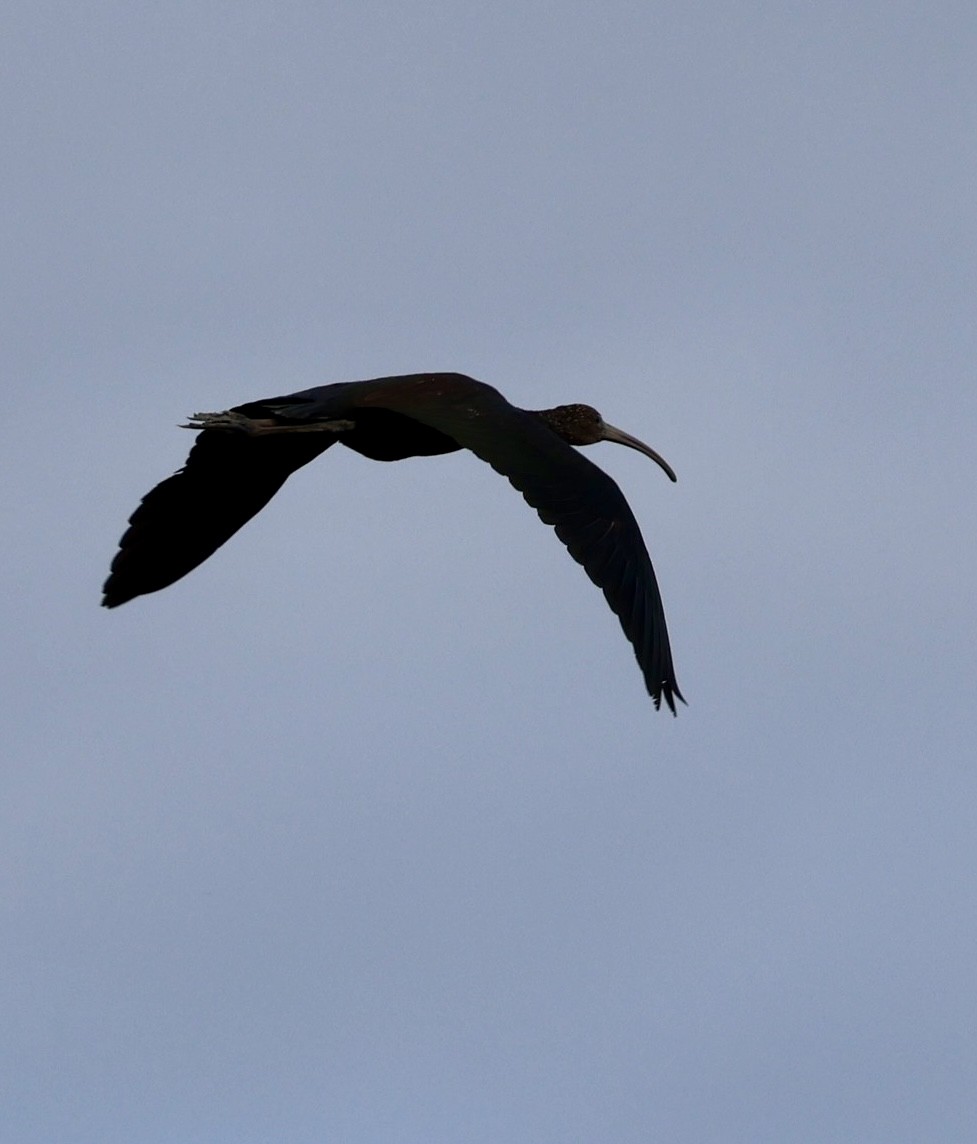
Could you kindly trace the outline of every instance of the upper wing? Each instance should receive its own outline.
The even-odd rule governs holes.
[[[481,386],[453,400],[415,401],[405,413],[450,435],[506,477],[546,523],[554,527],[559,538],[603,593],[632,645],[648,691],[659,708],[662,698],[674,714],[676,699],[684,702],[675,677],[663,606],[653,567],[636,521],[620,489],[610,477],[531,414],[512,406],[491,387]]]
[[[113,608],[139,595],[157,591],[175,582],[203,562],[271,499],[291,473],[319,456],[335,439],[329,434],[250,436],[244,433],[207,430],[199,433],[184,467],[150,491],[132,515],[104,586],[103,606]]]

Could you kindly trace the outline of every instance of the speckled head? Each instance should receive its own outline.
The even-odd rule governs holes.
[[[659,453],[643,442],[629,434],[606,423],[596,409],[584,404],[568,404],[545,410],[537,411],[537,415],[558,435],[569,444],[579,446],[592,444],[601,441],[612,441],[632,448],[644,454],[656,462],[673,482],[677,480],[674,471]]]

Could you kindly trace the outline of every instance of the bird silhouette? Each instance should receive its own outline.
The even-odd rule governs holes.
[[[633,513],[615,482],[573,447],[609,440],[636,449],[654,460],[674,482],[676,475],[656,450],[609,424],[590,406],[575,403],[537,412],[512,406],[495,388],[458,373],[425,373],[332,384],[238,406],[221,413],[196,413],[185,428],[200,430],[183,468],[151,490],[132,514],[104,586],[103,606],[111,608],[174,583],[204,561],[265,505],[290,475],[338,442],[373,460],[390,461],[469,449],[510,481],[601,589],[631,643],[656,709],[663,699],[674,714],[676,699],[684,702],[675,677],[662,602],[653,568]]]

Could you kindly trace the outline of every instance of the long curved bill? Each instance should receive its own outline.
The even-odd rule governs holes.
[[[677,482],[677,476],[671,467],[663,457],[649,446],[635,437],[602,421],[602,435],[601,439],[621,444],[637,450],[650,458],[658,464],[673,482]]]

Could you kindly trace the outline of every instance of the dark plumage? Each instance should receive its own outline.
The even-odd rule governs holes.
[[[572,447],[610,439],[651,456],[674,481],[674,472],[652,448],[605,423],[594,408],[572,405],[531,412],[511,405],[496,389],[460,374],[428,373],[330,385],[243,405],[220,414],[196,414],[188,428],[201,429],[183,469],[150,490],[132,516],[104,587],[103,605],[110,608],[172,584],[205,560],[268,502],[291,474],[338,442],[372,459],[388,461],[446,453],[466,447],[507,478],[557,535],[604,593],[633,648],[656,708],[663,698],[674,714],[676,699],[683,700],[675,678],[661,599],[652,565],[633,514],[615,482]]]

